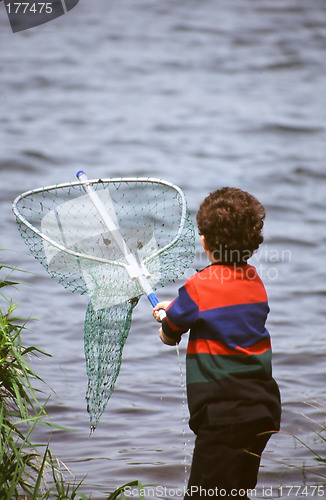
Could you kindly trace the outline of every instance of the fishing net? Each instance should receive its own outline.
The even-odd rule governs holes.
[[[104,223],[81,182],[73,182],[32,190],[24,193],[14,200],[13,208],[21,235],[33,255],[44,267],[51,276],[71,292],[89,295],[90,299],[86,313],[84,327],[84,341],[88,386],[86,396],[91,426],[95,428],[113,391],[121,365],[122,351],[130,329],[132,312],[144,291],[139,282],[133,275],[112,233]],[[180,277],[191,264],[194,257],[194,230],[182,191],[176,186],[165,181],[149,178],[119,178],[87,181],[89,185],[105,208],[114,225],[118,229],[129,250],[136,259],[150,286],[155,290]]]

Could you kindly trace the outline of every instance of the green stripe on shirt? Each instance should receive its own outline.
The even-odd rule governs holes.
[[[231,355],[215,355],[204,353],[198,353],[193,355],[188,354],[186,359],[187,373],[187,384],[206,382],[210,382],[230,376],[241,377],[256,377],[269,378],[271,375],[271,352],[270,350],[258,355],[235,356]]]

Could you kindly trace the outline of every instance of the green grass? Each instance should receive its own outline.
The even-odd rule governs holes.
[[[326,445],[326,405],[323,404],[317,401],[309,401],[304,403],[308,406],[314,408],[319,413],[322,423],[307,416],[308,415],[302,414],[302,415],[315,425],[318,430],[314,430],[313,432],[315,435],[317,441],[321,442],[321,444]],[[314,460],[320,463],[326,463],[326,457],[322,457],[319,453],[315,451],[310,448],[308,448],[314,456]]]
[[[23,272],[3,264],[0,260],[0,391],[0,498],[11,500],[21,498],[35,499],[58,498],[76,498],[85,499],[86,497],[77,491],[80,484],[74,485],[65,482],[58,461],[54,459],[47,444],[38,445],[32,442],[31,435],[36,426],[43,425],[58,428],[50,420],[43,405],[39,401],[37,397],[37,390],[34,386],[36,381],[43,381],[31,368],[29,362],[31,355],[49,355],[34,346],[24,347],[22,337],[28,321],[22,319],[16,314],[17,306],[7,296],[11,287],[16,287],[20,282],[11,279],[11,275]],[[53,479],[48,483],[44,480],[51,475]]]

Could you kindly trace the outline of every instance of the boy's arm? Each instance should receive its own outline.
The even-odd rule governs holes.
[[[167,345],[172,346],[177,344],[180,340],[181,336],[178,341],[176,339],[169,337],[164,333],[163,328],[162,326],[159,330],[159,336],[162,342]],[[160,309],[166,310],[171,303],[171,301],[164,301],[159,303],[154,307],[153,311],[153,315],[155,319],[159,322],[162,322],[158,313]]]
[[[179,341],[176,340],[172,338],[167,336],[164,332],[162,326],[159,330],[159,336],[162,342],[167,345],[172,346],[176,345],[180,341],[181,337],[180,337]]]
[[[162,302],[156,305],[153,313],[155,318],[159,321],[157,312],[160,308],[166,310],[166,316],[162,321],[162,326],[159,333],[161,340],[168,345],[175,345],[180,342],[182,334],[188,331],[191,326],[197,321],[199,313],[199,309],[197,304],[191,297],[188,292],[188,288],[187,283],[182,287],[179,290],[178,296],[171,302]]]

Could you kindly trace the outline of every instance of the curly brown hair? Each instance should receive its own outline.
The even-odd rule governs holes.
[[[263,241],[262,231],[265,217],[265,210],[262,204],[252,195],[240,189],[231,187],[223,187],[208,195],[200,206],[197,215],[197,222],[199,234],[204,236],[208,250],[212,252],[215,260],[219,261],[236,262],[246,262]]]

